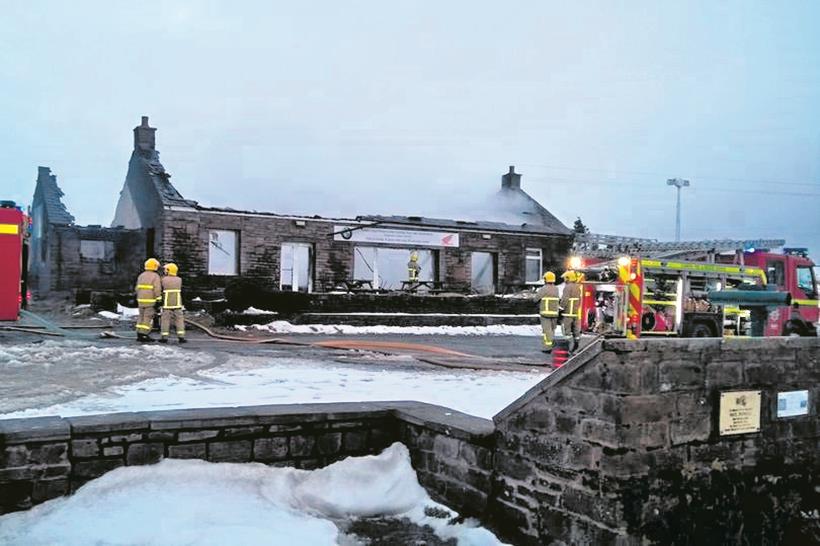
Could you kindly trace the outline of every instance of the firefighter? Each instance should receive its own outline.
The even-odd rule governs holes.
[[[137,304],[138,304],[138,317],[136,327],[137,341],[142,342],[149,342],[154,340],[150,336],[153,324],[153,320],[156,313],[155,307],[162,297],[162,289],[160,276],[157,272],[161,263],[156,258],[149,258],[144,265],[144,271],[138,276],[135,288]]]
[[[420,265],[418,263],[418,255],[415,251],[410,255],[410,260],[407,265],[408,271],[408,278],[409,282],[418,282],[421,269]]]
[[[185,327],[181,291],[182,283],[181,279],[178,275],[178,266],[173,263],[167,263],[164,267],[165,276],[161,279],[162,291],[162,309],[160,323],[161,336],[160,343],[167,343],[170,335],[170,329],[172,321],[174,325],[179,344],[180,343],[185,343]]]
[[[579,343],[579,334],[581,314],[581,303],[583,275],[572,270],[570,270],[561,275],[565,282],[560,302],[560,308],[563,314],[562,325],[563,336],[572,336],[573,341],[573,345],[569,352],[577,350]]]
[[[536,291],[535,297],[539,302],[539,312],[542,331],[543,346],[542,351],[547,353],[551,352],[553,345],[554,333],[558,320],[560,298],[557,286],[555,285],[556,277],[552,271],[547,271],[543,277],[545,284]]]

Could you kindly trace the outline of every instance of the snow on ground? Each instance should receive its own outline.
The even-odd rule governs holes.
[[[545,370],[515,372],[418,368],[409,356],[389,357],[377,355],[378,362],[351,364],[305,358],[231,355],[228,361],[183,377],[172,374],[134,382],[126,385],[114,385],[99,392],[61,403],[0,414],[0,418],[32,417],[50,415],[70,416],[113,412],[271,404],[411,400],[436,404],[481,417],[490,418],[545,377]],[[171,347],[129,347],[119,349],[125,351],[145,350],[147,355],[159,354],[160,350],[174,351]],[[176,349],[175,353],[162,353],[162,357],[172,359],[192,352]]]
[[[271,311],[258,309],[251,306],[243,311],[242,314],[247,315],[275,315],[279,313]]]
[[[10,344],[0,344],[0,414],[27,408],[44,407],[79,399],[89,395],[109,392],[117,386],[132,385],[151,378],[178,377],[197,377],[197,371],[217,366],[231,358],[227,353],[183,350],[174,346],[125,344],[116,344],[97,341],[61,340],[49,340],[41,342]]]
[[[348,543],[334,522],[359,517],[388,516],[405,517],[420,525],[430,525],[441,539],[455,538],[460,546],[488,546],[501,544],[493,534],[469,520],[461,524],[447,525],[448,520],[425,516],[424,507],[435,507],[456,514],[431,500],[419,484],[406,447],[397,443],[377,456],[349,458],[315,471],[268,467],[259,463],[236,464],[186,460],[165,460],[155,465],[118,468],[85,485],[72,496],[53,500],[26,511],[0,516],[0,543],[15,546],[110,544],[127,545],[231,545],[261,544],[322,546]]]
[[[13,344],[0,344],[0,371],[20,367],[53,367],[61,369],[85,363],[104,364],[121,368],[121,372],[126,372],[136,364],[146,361],[184,360],[195,365],[208,364],[216,359],[205,351],[183,351],[176,347],[157,344],[99,345],[86,341],[47,340],[39,343]]]
[[[541,336],[541,330],[539,325],[504,325],[472,326],[356,326],[341,324],[326,325],[322,324],[296,325],[286,321],[274,321],[268,324],[247,326],[238,325],[234,327],[241,331],[252,329],[278,334],[367,335],[397,334],[402,335],[431,335],[472,336],[486,335],[503,336]]]

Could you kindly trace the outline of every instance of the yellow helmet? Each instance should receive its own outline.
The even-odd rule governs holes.
[[[414,261],[418,261],[418,254],[415,252],[413,252],[410,257],[410,260],[416,262]]]
[[[178,266],[174,263],[168,263],[164,265],[164,269],[167,275],[176,276],[178,273]]]
[[[156,271],[160,268],[160,263],[157,259],[153,258],[149,258],[144,264],[144,266],[145,270],[150,271]]]
[[[574,271],[572,270],[568,270],[562,274],[562,278],[567,282],[577,282],[578,278],[578,274]]]
[[[547,271],[544,275],[543,278],[546,283],[554,283],[556,282],[556,278],[555,273],[551,271]]]

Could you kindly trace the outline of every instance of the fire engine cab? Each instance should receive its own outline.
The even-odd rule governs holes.
[[[743,257],[743,263],[713,263],[644,258],[628,256],[582,268],[585,278],[582,305],[582,331],[632,338],[645,336],[716,337],[727,335],[752,336],[815,335],[820,315],[820,308],[813,270],[814,265],[802,249],[786,249],[783,254],[764,252],[748,252]]]
[[[21,308],[27,301],[27,289],[26,282],[29,221],[25,213],[11,201],[0,201],[0,265],[0,320],[17,320]]]

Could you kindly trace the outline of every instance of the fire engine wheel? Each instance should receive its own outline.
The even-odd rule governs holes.
[[[808,337],[812,337],[812,331],[805,322],[793,319],[787,321],[783,328],[782,335],[788,337],[793,336]],[[814,332],[815,336],[816,332]]]
[[[690,337],[698,338],[707,337],[715,337],[708,325],[701,323],[695,323],[692,327]]]

